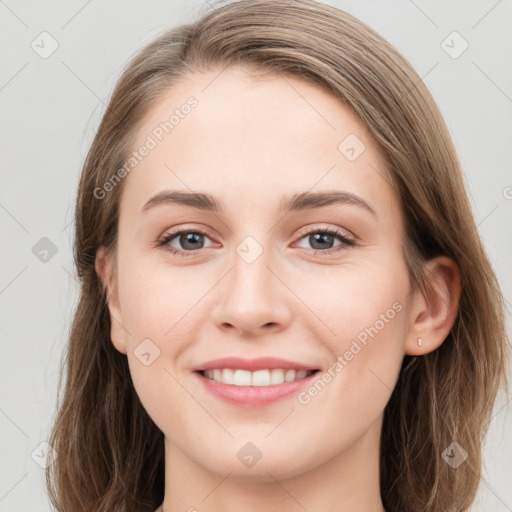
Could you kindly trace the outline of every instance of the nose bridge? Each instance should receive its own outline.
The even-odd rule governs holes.
[[[271,306],[274,284],[271,279],[275,278],[269,268],[272,264],[271,251],[268,246],[268,238],[260,243],[254,236],[250,235],[244,238],[236,247],[233,257],[233,268],[232,275],[230,279],[230,295],[237,298],[238,304],[242,310],[250,311],[252,309],[264,309],[264,304]]]
[[[250,243],[241,243],[236,250],[236,254],[233,259],[233,285],[236,289],[250,295],[261,292],[269,294],[272,287],[272,283],[270,283],[271,273],[269,269],[271,264],[270,251],[262,247],[260,255],[258,249]]]
[[[265,241],[260,242],[254,236],[248,235],[235,247],[232,257],[232,269],[226,277],[226,283],[221,292],[222,296],[216,310],[215,321],[219,324],[229,324],[245,332],[253,331],[268,324],[285,324],[289,317],[283,290],[278,289],[282,286],[271,269],[274,265],[271,250],[268,246],[270,237],[265,237]]]

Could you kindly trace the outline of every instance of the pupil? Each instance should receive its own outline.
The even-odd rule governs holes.
[[[317,233],[313,235],[314,243],[312,243],[312,247],[315,248],[315,243],[324,241],[323,242],[325,243],[320,243],[319,249],[320,248],[321,249],[326,247],[326,243],[325,242],[329,243],[331,240],[333,236],[327,233]]]
[[[187,233],[186,235],[182,235],[180,242],[182,243],[182,247],[194,250],[195,249],[197,249],[197,244],[194,245],[194,242],[198,242],[199,237],[203,235],[199,233]],[[192,247],[187,247],[187,246],[190,242],[191,246]]]

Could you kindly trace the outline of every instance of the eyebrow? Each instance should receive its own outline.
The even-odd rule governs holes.
[[[279,211],[291,212],[309,210],[338,204],[359,206],[377,217],[375,210],[370,204],[360,197],[352,193],[340,191],[328,191],[324,192],[304,192],[288,197],[282,197],[279,204]],[[142,209],[143,213],[157,206],[171,204],[175,204],[187,206],[202,210],[223,213],[224,208],[221,202],[214,196],[207,193],[172,190],[166,190],[156,194],[147,201]]]

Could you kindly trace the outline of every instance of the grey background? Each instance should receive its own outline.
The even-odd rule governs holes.
[[[74,200],[80,169],[114,83],[129,57],[163,30],[193,19],[206,5],[204,1],[64,1],[48,2],[0,0],[0,41],[1,169],[0,218],[2,230],[2,263],[0,267],[1,342],[0,377],[0,511],[49,511],[43,480],[43,471],[36,461],[44,464],[46,450],[39,445],[47,439],[55,406],[59,366],[77,296],[71,248]],[[512,143],[512,0],[451,1],[403,0],[379,0],[331,1],[326,3],[345,9],[380,32],[410,60],[435,97],[448,124],[465,171],[469,193],[480,232],[508,302],[507,320],[510,333],[512,237]],[[500,392],[485,447],[486,470],[473,511],[512,512],[512,491],[509,464],[512,455],[511,402]],[[456,59],[447,54],[441,43],[455,30],[469,43],[469,48]],[[41,44],[40,32],[48,31],[60,46],[45,60],[30,45]],[[38,254],[44,236],[52,242],[55,254]],[[456,53],[462,42],[451,37],[447,41]]]

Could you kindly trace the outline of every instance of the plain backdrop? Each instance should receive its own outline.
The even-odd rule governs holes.
[[[0,368],[0,512],[50,511],[43,480],[47,438],[55,409],[59,368],[78,292],[72,257],[74,199],[81,166],[114,85],[129,57],[164,30],[193,19],[210,7],[202,0],[90,1],[38,1],[0,0],[0,76],[1,134],[0,141],[1,175],[0,212],[2,252],[0,273],[1,337]],[[346,10],[378,31],[409,59],[435,97],[446,120],[462,162],[476,222],[507,299],[509,334],[512,296],[511,266],[512,256],[512,2],[508,0],[451,1],[403,0],[332,0],[327,3]],[[499,394],[484,451],[486,470],[473,511],[512,512],[512,487],[510,483],[510,461],[512,457],[511,403],[503,392]]]

